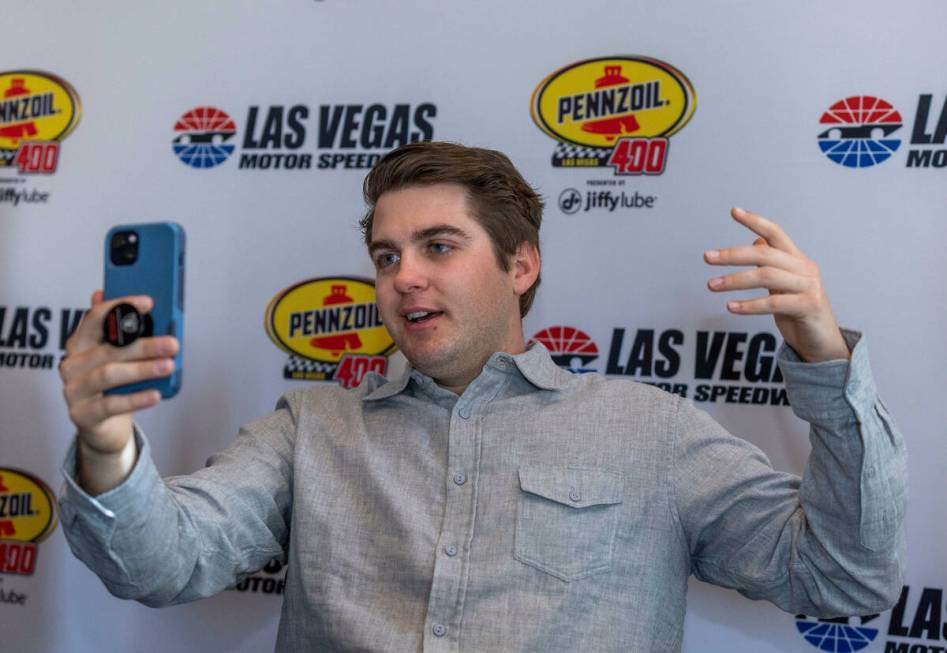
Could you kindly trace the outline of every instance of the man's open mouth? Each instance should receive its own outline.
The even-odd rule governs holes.
[[[420,324],[431,320],[443,314],[441,311],[427,311],[419,310],[407,313],[405,317],[408,321],[414,324]]]

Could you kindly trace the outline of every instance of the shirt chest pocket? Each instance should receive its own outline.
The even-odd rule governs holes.
[[[571,581],[608,570],[611,565],[619,511],[618,505],[622,502],[623,483],[620,473],[600,468],[580,467],[528,466],[519,469],[520,493],[517,511],[514,553],[516,559],[565,581]]]

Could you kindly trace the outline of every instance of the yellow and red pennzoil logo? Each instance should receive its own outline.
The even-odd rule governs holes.
[[[531,112],[534,122],[547,134],[559,142],[551,162],[555,167],[612,167],[619,175],[661,174],[665,168],[671,136],[687,124],[696,109],[696,96],[693,86],[684,74],[669,64],[649,57],[633,55],[595,58],[569,64],[547,76],[534,90],[531,102]]]
[[[51,174],[57,169],[60,144],[77,126],[81,113],[81,106],[77,92],[68,82],[52,74],[38,71],[22,70],[0,73],[0,168],[15,166],[20,174]]]
[[[395,350],[395,344],[381,320],[375,301],[375,288],[372,280],[349,277],[312,278],[278,292],[267,305],[264,322],[267,334],[278,347],[290,355],[284,371],[285,379],[338,381],[345,387],[356,387],[370,370],[384,375],[387,370],[387,359]]]
[[[0,466],[0,573],[31,575],[35,568],[38,543],[50,535],[58,523],[54,496],[50,488],[41,480],[25,471]]]

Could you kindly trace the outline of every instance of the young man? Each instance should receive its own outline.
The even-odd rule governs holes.
[[[95,570],[114,594],[152,605],[177,603],[215,594],[278,555],[289,561],[277,650],[679,651],[688,574],[809,615],[863,614],[888,608],[899,595],[905,471],[902,442],[874,389],[861,336],[840,331],[821,286],[819,272],[776,224],[737,208],[731,215],[759,236],[753,245],[704,253],[708,264],[757,266],[710,281],[711,290],[767,288],[768,297],[727,304],[733,313],[772,313],[787,343],[779,357],[795,413],[812,424],[812,456],[804,479],[774,471],[759,449],[731,435],[687,401],[641,384],[563,372],[539,344],[526,351],[521,324],[539,281],[541,201],[502,153],[444,143],[418,143],[394,150],[366,178],[365,238],[376,268],[378,309],[412,368],[396,381],[370,376],[355,392],[321,384],[285,395],[274,413],[243,428],[234,444],[193,475],[161,481],[143,435],[132,427],[131,413],[158,402],[149,391],[127,397],[101,395],[107,387],[167,374],[177,344],[168,338],[142,339],[122,351],[99,343],[102,318],[112,303],[99,297],[67,347],[61,375],[78,438],[66,462],[67,486],[61,501],[64,528],[75,553]],[[148,311],[150,299],[125,299]]]

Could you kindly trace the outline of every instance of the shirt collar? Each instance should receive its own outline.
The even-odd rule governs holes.
[[[548,351],[542,344],[537,342],[521,354],[513,355],[503,352],[494,353],[488,360],[486,365],[504,372],[519,372],[524,378],[539,389],[557,391],[561,390],[567,373],[561,370],[552,360]],[[403,392],[412,380],[421,386],[431,379],[410,367],[397,379],[385,381],[381,376],[382,384],[361,398],[365,401],[373,401],[385,399]]]
[[[548,350],[540,342],[536,342],[524,352],[511,357],[524,378],[540,389],[557,391],[561,390],[568,373],[559,368],[553,361]],[[510,354],[497,354],[493,356],[501,356],[510,357]]]
[[[406,388],[411,378],[413,372],[410,366],[401,376],[393,380],[387,380],[383,377],[374,373],[370,373],[381,380],[381,384],[369,393],[362,397],[363,401],[372,401],[385,399],[400,393]],[[370,380],[367,376],[365,381]]]

